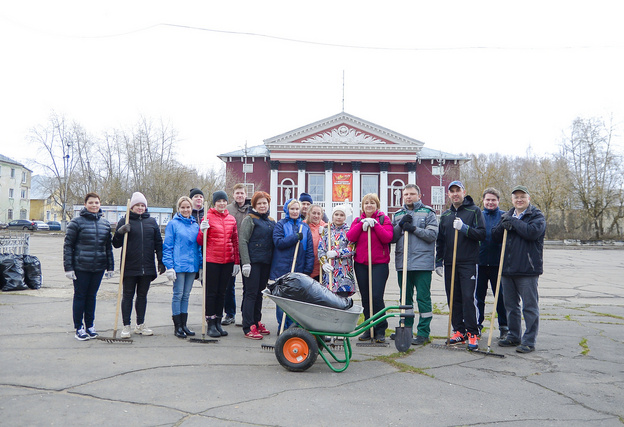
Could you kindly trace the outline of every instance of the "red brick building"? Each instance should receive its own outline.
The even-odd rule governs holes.
[[[226,164],[226,175],[229,182],[245,182],[248,186],[248,194],[261,190],[271,194],[271,213],[278,219],[283,216],[283,203],[291,197],[297,197],[302,192],[308,192],[315,202],[330,211],[333,206],[348,201],[354,209],[354,216],[360,212],[360,203],[362,196],[368,193],[377,193],[380,199],[382,211],[392,214],[402,205],[402,187],[408,183],[416,183],[421,188],[423,202],[441,212],[446,204],[445,189],[448,184],[459,177],[459,166],[469,158],[423,147],[425,143],[343,112],[330,117],[264,140],[265,144],[218,155]]]

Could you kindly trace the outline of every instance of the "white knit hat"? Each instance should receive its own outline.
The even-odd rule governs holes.
[[[352,215],[352,211],[351,207],[347,204],[346,203],[344,204],[338,205],[333,208],[332,213],[332,217],[335,212],[340,211],[344,213],[346,217],[350,217]]]
[[[130,206],[131,208],[137,204],[142,203],[144,204],[147,209],[147,201],[145,197],[142,193],[138,192],[134,192],[131,197]]]

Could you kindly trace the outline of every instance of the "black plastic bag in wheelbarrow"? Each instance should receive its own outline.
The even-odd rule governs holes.
[[[273,295],[298,301],[305,302],[322,306],[345,310],[353,307],[353,301],[351,298],[338,296],[322,285],[307,275],[300,273],[287,273],[268,286],[269,289]]]
[[[6,254],[0,254],[0,264],[2,272],[2,291],[10,291],[25,290],[29,288],[24,282],[24,276],[23,263],[20,255]]]
[[[27,286],[31,289],[37,289],[41,288],[42,284],[42,273],[41,264],[39,260],[36,256],[32,255],[23,255],[24,280]]]

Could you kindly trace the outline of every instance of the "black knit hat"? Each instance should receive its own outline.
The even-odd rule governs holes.
[[[188,196],[192,199],[194,195],[200,194],[200,195],[204,196],[204,194],[201,190],[197,188],[194,188],[190,190],[190,196]]]
[[[226,192],[221,190],[213,192],[212,200],[213,206],[219,200],[220,200],[224,199],[227,203],[228,199],[228,197]]]

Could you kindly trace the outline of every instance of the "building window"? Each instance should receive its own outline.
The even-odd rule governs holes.
[[[23,189],[21,191],[21,199],[25,199],[27,198],[26,195],[26,191],[27,190]]]
[[[325,189],[325,178],[324,174],[309,174],[308,179],[308,192],[314,201],[324,207],[325,197],[324,191]]]
[[[9,198],[13,198],[14,196],[14,190],[13,188],[9,188]]]
[[[26,183],[26,180],[27,176],[26,172],[22,172],[22,183]]]
[[[431,204],[433,205],[434,209],[441,209],[441,208],[445,203],[445,195],[444,186],[432,186],[431,189]]]
[[[8,209],[7,212],[7,221],[9,221],[13,220],[13,211],[12,209]]]
[[[247,198],[251,198],[253,195],[255,191],[254,190],[254,183],[246,183],[244,184],[245,186],[246,196]]]
[[[371,193],[378,194],[378,175],[361,175],[361,198],[367,194]]]
[[[250,164],[245,163],[244,165],[243,163],[243,173],[253,173],[253,163],[248,163]]]
[[[433,166],[432,169],[432,175],[435,175],[440,176],[444,175],[444,166]]]
[[[11,168],[11,172],[10,176],[11,178],[15,178],[15,169],[13,168]]]
[[[47,211],[46,212],[46,220],[49,221],[50,221],[50,217],[51,215],[49,210]]]
[[[23,209],[21,210],[20,211],[20,219],[27,219],[27,210]]]

